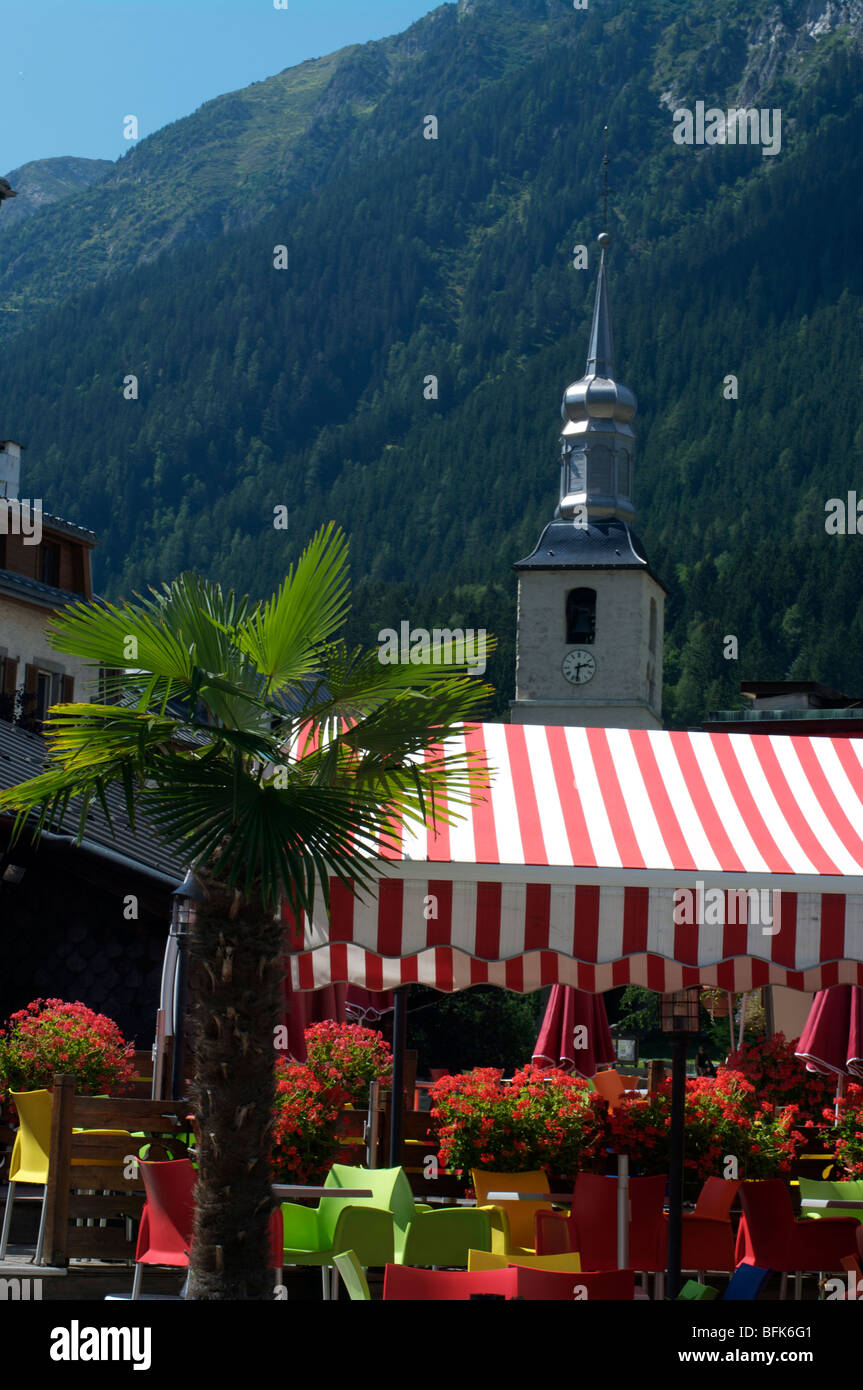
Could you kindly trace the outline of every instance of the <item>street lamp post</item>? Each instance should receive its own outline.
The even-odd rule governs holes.
[[[203,901],[203,893],[200,884],[190,868],[182,882],[172,893],[172,905],[171,936],[175,938],[177,953],[177,963],[173,1001],[173,1027],[174,1043],[171,1079],[171,1100],[183,1099],[184,1079],[184,1047],[188,962],[188,931],[194,919],[195,904]]]
[[[680,1289],[682,1249],[682,1209],[683,1199],[686,1054],[688,1039],[700,1031],[700,990],[696,987],[664,995],[661,1004],[661,1030],[670,1037],[672,1049],[672,1100],[670,1138],[667,1299],[675,1300]]]

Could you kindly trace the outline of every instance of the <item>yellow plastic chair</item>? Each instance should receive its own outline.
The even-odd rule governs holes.
[[[544,1171],[509,1173],[496,1173],[474,1168],[472,1176],[478,1207],[489,1212],[492,1229],[492,1248],[495,1253],[514,1256],[535,1255],[535,1215],[541,1211],[554,1212],[551,1202],[513,1200],[488,1203],[488,1193],[496,1191],[535,1192],[549,1193],[548,1177]]]
[[[50,1140],[53,1106],[53,1095],[47,1090],[10,1094],[18,1112],[19,1124],[11,1157],[5,1210],[2,1231],[0,1235],[0,1260],[5,1259],[15,1193],[15,1183],[39,1185],[44,1188],[36,1250],[33,1263],[40,1264],[42,1259],[47,1208]],[[72,1166],[112,1166],[113,1160],[72,1159]],[[99,1134],[128,1135],[127,1130],[98,1130],[76,1131]]]
[[[523,1267],[556,1272],[581,1273],[581,1262],[579,1253],[575,1252],[541,1256],[509,1256],[492,1252],[470,1250],[468,1256],[468,1271],[481,1271],[509,1267]]]

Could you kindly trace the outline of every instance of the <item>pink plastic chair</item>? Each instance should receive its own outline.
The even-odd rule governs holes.
[[[139,1299],[144,1265],[188,1267],[193,1234],[194,1214],[194,1194],[197,1172],[190,1160],[180,1159],[157,1162],[139,1161],[146,1194],[146,1199],[140,1222],[136,1252],[136,1264],[131,1298]],[[270,1268],[281,1270],[283,1263],[283,1219],[281,1209],[276,1207],[270,1215]]]
[[[387,1264],[385,1268],[383,1301],[440,1301],[469,1300],[473,1294],[487,1294],[500,1295],[508,1299],[514,1298],[518,1291],[518,1276],[521,1271],[512,1267],[485,1271],[468,1271],[432,1270],[400,1265]],[[566,1276],[570,1283],[573,1276]]]

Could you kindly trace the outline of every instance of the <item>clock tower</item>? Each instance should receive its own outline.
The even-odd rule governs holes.
[[[635,514],[632,501],[635,395],[615,377],[606,256],[611,237],[603,232],[597,240],[602,248],[586,373],[564,391],[560,499],[553,520],[546,526],[533,553],[513,566],[518,575],[516,698],[511,704],[512,723],[661,729],[664,588],[649,567],[643,546],[630,527]]]

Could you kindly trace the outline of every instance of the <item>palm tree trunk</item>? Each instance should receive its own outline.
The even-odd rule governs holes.
[[[199,1138],[199,1170],[189,1298],[199,1300],[257,1300],[273,1298],[268,1229],[272,1207],[270,1150],[274,1095],[274,1031],[279,1021],[282,928],[272,910],[267,911],[259,897],[245,898],[222,885],[206,884],[206,902],[199,904],[190,934],[191,985],[195,1068],[193,1098]]]

